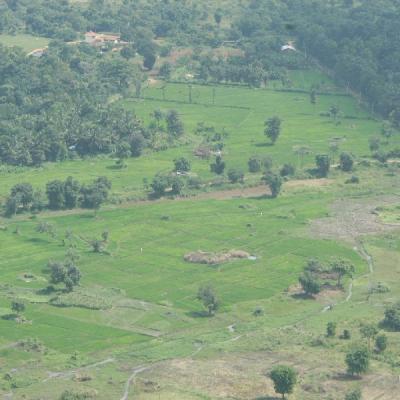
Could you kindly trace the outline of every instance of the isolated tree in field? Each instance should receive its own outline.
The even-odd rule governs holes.
[[[360,333],[363,338],[367,339],[368,350],[371,350],[371,341],[376,337],[379,332],[379,330],[375,324],[371,323],[365,323],[367,324],[363,324],[360,328]]]
[[[376,137],[370,137],[369,140],[369,148],[372,153],[373,153],[379,150],[380,146],[380,138]]]
[[[160,76],[164,78],[164,79],[168,79],[171,77],[172,69],[171,64],[167,62],[164,62],[160,68],[159,72]]]
[[[215,11],[214,15],[214,19],[218,26],[219,24],[220,26],[223,16],[223,11],[219,8]]]
[[[36,226],[35,231],[39,233],[44,233],[54,238],[56,235],[54,225],[48,222],[41,222]]]
[[[347,372],[352,376],[356,375],[360,375],[367,372],[369,367],[370,359],[370,353],[367,347],[363,346],[357,346],[350,350],[346,355],[345,360],[347,367]]]
[[[339,107],[335,105],[332,105],[329,109],[329,113],[334,122],[336,123],[339,115],[340,111]]]
[[[185,180],[178,176],[173,176],[175,177],[171,177],[170,182],[171,187],[172,191],[173,194],[177,194],[177,195],[181,194],[181,193],[185,186]]]
[[[153,193],[156,197],[160,197],[164,195],[167,189],[170,185],[170,177],[164,174],[159,173],[157,174],[156,174],[152,181],[150,185],[153,191]]]
[[[213,162],[210,166],[211,171],[218,175],[224,174],[223,173],[225,169],[225,163],[220,155],[217,155],[214,164]]]
[[[283,177],[293,176],[294,175],[296,170],[294,166],[291,164],[285,163],[280,170],[280,175]]]
[[[328,175],[330,168],[330,159],[328,155],[317,155],[315,159],[317,168],[318,175],[321,177],[325,177]]]
[[[105,177],[100,177],[94,180],[92,184],[86,186],[86,185],[81,188],[82,199],[82,203],[83,207],[94,209],[97,211],[103,203],[107,200],[109,191],[111,188],[111,183],[109,179]]]
[[[126,167],[125,160],[131,157],[131,145],[126,142],[122,142],[117,146],[116,155],[118,157],[117,164],[120,168],[122,168]]]
[[[231,183],[243,182],[244,176],[244,172],[238,169],[230,169],[227,174],[229,179]]]
[[[282,121],[279,117],[275,116],[265,121],[265,129],[264,131],[266,135],[270,140],[272,144],[275,144],[281,132],[281,127]]]
[[[64,283],[68,291],[72,291],[74,286],[78,285],[81,277],[81,273],[75,264],[71,260],[67,260],[65,263],[59,262],[55,262],[51,261],[48,263],[48,267],[50,270],[50,278],[51,283],[55,284]]]
[[[65,208],[70,209],[77,207],[79,201],[80,193],[81,186],[79,182],[71,177],[68,177],[64,183],[64,198]]]
[[[310,103],[313,105],[315,105],[317,101],[316,90],[314,89],[313,88],[310,92]]]
[[[269,375],[270,379],[273,381],[275,392],[281,394],[283,399],[285,399],[285,395],[293,393],[294,388],[297,382],[297,374],[292,367],[283,365],[275,366],[271,371]]]
[[[327,337],[335,337],[336,335],[337,324],[333,322],[329,322],[327,325],[326,331]]]
[[[385,317],[383,321],[383,324],[389,328],[395,331],[399,332],[400,330],[400,302],[397,302],[397,303],[386,308],[385,313]]]
[[[304,159],[304,157],[312,153],[310,147],[303,145],[299,145],[301,146],[295,146],[293,147],[293,151],[298,157],[298,163],[301,169],[303,167]]]
[[[269,187],[271,191],[271,196],[272,198],[276,198],[279,194],[280,193],[283,182],[281,176],[275,173],[269,172],[268,172],[264,175],[263,179]]]
[[[332,162],[333,163],[335,163],[337,153],[338,153],[340,146],[340,138],[331,138],[329,142],[329,152],[331,156]]]
[[[345,400],[361,400],[362,398],[362,393],[360,389],[356,389],[349,392],[345,395]]]
[[[160,124],[164,117],[164,113],[159,109],[157,109],[153,111],[153,116],[157,124],[158,129],[160,126]]]
[[[382,126],[381,131],[382,136],[386,139],[386,143],[388,143],[390,138],[393,134],[393,126],[390,121],[385,121]]]
[[[319,283],[312,273],[311,273],[307,271],[300,276],[299,281],[305,294],[308,296],[312,296],[319,293],[321,291],[321,287]]]
[[[13,312],[19,316],[25,309],[25,305],[22,301],[18,300],[15,300],[11,302],[11,308]]]
[[[261,163],[262,165],[260,158],[255,156],[252,156],[248,161],[248,166],[249,172],[254,173],[259,172],[261,169]]]
[[[10,193],[10,197],[17,198],[18,198],[20,204],[24,209],[28,209],[30,204],[33,202],[34,197],[34,193],[32,185],[28,183],[21,183],[14,186],[13,186]]]
[[[180,137],[184,132],[184,127],[182,121],[180,120],[178,112],[175,110],[170,110],[167,115],[166,118],[167,127],[167,131],[170,136],[174,138]]]
[[[199,288],[197,296],[197,299],[202,302],[203,305],[208,311],[209,316],[212,316],[218,309],[220,305],[220,303],[219,299],[218,299],[214,289],[210,286],[205,286]]]
[[[46,186],[46,193],[48,200],[48,207],[53,210],[58,210],[64,208],[65,204],[64,185],[63,181],[58,180],[54,180],[49,182],[48,182]]]
[[[339,260],[334,260],[330,262],[330,270],[337,275],[337,286],[340,287],[342,286],[342,280],[345,276],[349,276],[352,277],[355,271],[355,269],[354,265],[349,262],[349,261],[341,259],[337,259]]]
[[[375,340],[375,345],[376,349],[379,353],[383,353],[386,349],[388,344],[388,340],[386,335],[384,334],[380,334],[382,335],[378,335]]]
[[[156,54],[152,51],[149,49],[145,51],[143,55],[144,59],[143,60],[143,65],[146,69],[151,70],[152,70],[154,66],[157,59]]]
[[[343,171],[348,172],[352,170],[354,162],[354,159],[352,155],[348,153],[344,152],[340,154],[340,167]]]
[[[177,172],[189,172],[191,169],[191,164],[189,160],[183,157],[179,158],[174,160],[174,170]]]

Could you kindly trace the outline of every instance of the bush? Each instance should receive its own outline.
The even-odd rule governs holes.
[[[260,171],[261,169],[261,161],[258,157],[254,156],[248,160],[248,168],[250,173],[255,173]]]
[[[202,181],[201,178],[197,177],[189,177],[187,181],[188,187],[194,189],[200,189],[202,185]]]
[[[340,169],[343,171],[348,172],[352,170],[353,168],[354,161],[353,157],[350,153],[342,152],[340,156]]]
[[[191,169],[191,165],[190,161],[183,157],[179,158],[174,160],[174,165],[175,171],[184,172],[189,172]]]
[[[228,179],[229,179],[231,183],[243,182],[244,177],[244,173],[240,170],[236,169],[230,169],[228,172]]]
[[[360,347],[355,347],[349,351],[346,355],[345,361],[347,365],[347,370],[350,375],[360,375],[368,371],[370,359],[370,354],[368,348],[362,346],[358,346]]]
[[[375,342],[375,346],[378,352],[382,353],[383,352],[386,350],[388,342],[387,336],[383,334],[377,336]]]
[[[264,177],[264,179],[269,187],[270,187],[272,197],[275,198],[278,196],[281,190],[282,182],[283,184],[282,179],[279,175],[272,173],[266,173]]]
[[[360,181],[358,177],[353,175],[353,176],[345,181],[345,184],[358,184]]]
[[[389,154],[384,152],[385,151],[377,151],[373,154],[373,158],[374,158],[380,162],[382,163],[386,163],[389,157]]]
[[[340,337],[341,339],[346,340],[350,340],[351,338],[351,332],[347,329],[345,329]]]
[[[280,171],[280,175],[283,177],[292,176],[295,174],[295,168],[293,165],[289,164],[284,164]]]
[[[383,323],[389,328],[394,330],[395,331],[400,331],[400,302],[397,303],[389,307],[385,310],[385,317]]]
[[[225,169],[225,163],[220,155],[219,154],[216,158],[215,162],[210,165],[210,167],[211,171],[218,175],[224,174],[223,173]]]
[[[150,185],[152,189],[155,196],[160,197],[164,195],[167,188],[168,188],[170,184],[169,177],[166,175],[161,174],[157,174],[153,179],[152,183]]]
[[[360,389],[356,389],[346,394],[345,399],[346,400],[361,400],[362,396],[361,390]]]
[[[336,327],[337,327],[336,323],[333,322],[329,322],[327,325],[327,337],[335,337],[336,335]]]
[[[185,184],[184,180],[178,177],[173,177],[171,183],[172,192],[175,194],[180,194],[182,191],[185,185]]]
[[[330,169],[330,159],[328,155],[321,154],[316,156],[315,160],[317,168],[318,175],[321,177],[326,177]]]

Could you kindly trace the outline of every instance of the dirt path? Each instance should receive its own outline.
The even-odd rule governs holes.
[[[125,384],[125,388],[124,393],[120,400],[127,400],[129,395],[129,391],[131,390],[131,387],[135,379],[138,374],[147,370],[151,368],[148,366],[140,366],[135,368]]]
[[[47,378],[41,381],[44,383],[52,379],[59,378],[69,378],[73,376],[77,373],[81,371],[85,371],[88,370],[108,364],[117,361],[113,358],[107,358],[107,359],[79,368],[73,370],[61,372],[48,372],[48,378]]]

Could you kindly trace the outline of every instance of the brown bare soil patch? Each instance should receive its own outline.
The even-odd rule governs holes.
[[[335,180],[324,178],[321,179],[308,179],[296,180],[288,181],[285,185],[286,188],[311,187],[322,187],[327,186],[333,183],[334,181]]]
[[[235,259],[245,259],[250,257],[250,254],[244,251],[238,250],[231,250],[225,253],[214,253],[201,251],[197,251],[189,253],[184,256],[184,260],[191,263],[214,265],[225,263]]]
[[[216,359],[178,359],[165,361],[153,366],[141,376],[138,386],[138,395],[149,390],[145,383],[151,380],[151,390],[159,391],[162,399],[163,387],[173,392],[179,393],[181,388],[188,388],[190,393],[196,393],[200,397],[216,399],[229,399],[264,400],[281,398],[276,395],[271,381],[267,376],[272,367],[278,364],[292,365],[299,374],[299,381],[293,399],[305,400],[342,399],[344,393],[355,387],[356,382],[344,373],[345,368],[342,357],[337,358],[327,349],[316,349],[304,352],[304,348],[294,348],[289,351],[275,352],[256,352],[236,354],[222,355]],[[363,393],[363,400],[397,400],[400,387],[400,382],[397,375],[385,373],[374,373],[366,376],[359,382]],[[183,395],[179,395],[173,398],[179,400],[192,397]]]
[[[363,200],[345,199],[337,201],[331,206],[332,216],[315,220],[311,225],[311,231],[315,236],[330,239],[339,239],[354,242],[361,236],[367,234],[377,234],[396,229],[398,229],[398,226],[384,223],[379,219],[375,210],[379,206],[398,203],[399,197],[385,197],[374,199]]]

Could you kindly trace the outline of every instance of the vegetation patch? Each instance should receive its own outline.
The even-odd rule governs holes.
[[[224,252],[218,253],[199,251],[201,250],[189,253],[184,256],[185,261],[192,263],[201,264],[214,265],[221,264],[237,259],[248,259],[252,256],[250,254],[244,251],[240,250],[231,250],[225,253]]]
[[[122,298],[124,293],[120,289],[96,287],[92,288],[76,287],[74,291],[61,293],[56,297],[51,299],[50,304],[60,307],[78,307],[96,310],[106,310],[111,308],[116,300]]]

